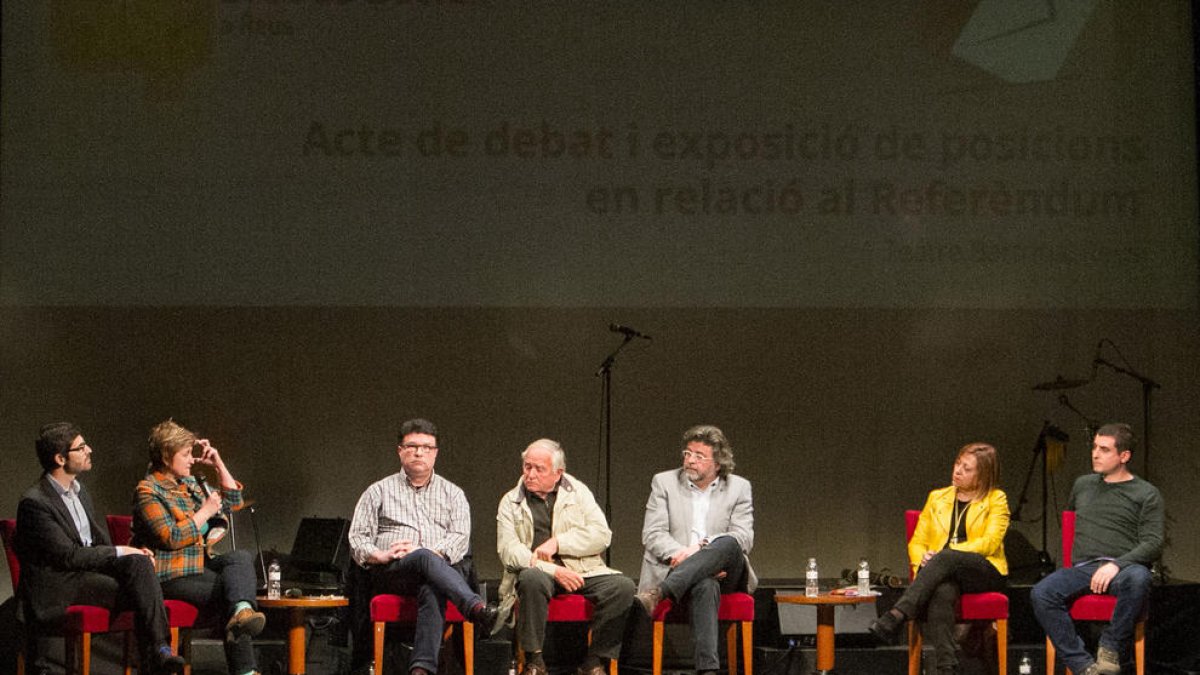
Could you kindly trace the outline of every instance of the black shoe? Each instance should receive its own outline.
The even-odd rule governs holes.
[[[869,626],[869,631],[880,640],[886,643],[893,642],[904,623],[904,618],[893,611],[889,610],[872,622]]]
[[[186,664],[185,660],[180,656],[173,653],[170,647],[166,645],[162,645],[154,654],[151,660],[151,666],[149,671],[155,675],[178,675],[184,671]]]
[[[497,606],[494,604],[480,604],[475,607],[471,613],[469,618],[476,626],[483,636],[487,636],[491,634],[495,626],[499,613]]]

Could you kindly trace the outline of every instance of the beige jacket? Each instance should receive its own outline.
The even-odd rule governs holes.
[[[603,555],[611,541],[611,531],[602,512],[589,489],[570,474],[564,473],[560,481],[553,514],[552,534],[558,541],[558,555],[565,567],[585,577],[592,577],[620,573],[604,564]],[[500,618],[496,625],[511,621],[512,610],[517,598],[516,585],[518,574],[524,569],[531,566],[533,533],[532,515],[527,503],[525,490],[520,482],[500,499],[497,517],[497,550],[504,569],[499,590],[500,602]],[[556,563],[538,560],[534,565],[553,576]]]

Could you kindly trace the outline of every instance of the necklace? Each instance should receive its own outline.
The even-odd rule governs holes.
[[[950,544],[955,545],[959,543],[959,529],[971,502],[965,502],[956,498],[954,505]]]

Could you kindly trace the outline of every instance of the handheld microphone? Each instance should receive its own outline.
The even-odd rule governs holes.
[[[224,509],[222,506],[222,510],[208,520],[208,532],[205,538],[207,546],[211,547],[223,539],[230,530],[230,525],[229,520],[223,515]],[[207,499],[210,494],[210,491],[207,485],[205,476],[202,474],[195,474],[194,478]]]
[[[630,327],[615,323],[609,323],[609,329],[611,332],[620,333],[630,338],[639,338],[649,340],[653,339],[650,336]]]

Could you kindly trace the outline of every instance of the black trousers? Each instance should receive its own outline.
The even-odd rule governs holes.
[[[983,556],[975,553],[944,549],[936,554],[918,573],[913,582],[894,606],[911,619],[922,620],[925,639],[933,647],[938,670],[953,669],[958,663],[954,631],[956,616],[956,604],[962,593],[1003,592],[1007,579]]]
[[[128,555],[113,558],[99,571],[78,571],[71,580],[73,590],[71,600],[66,604],[87,604],[105,607],[115,612],[133,611],[135,618],[134,628],[143,664],[154,664],[153,657],[160,646],[169,644],[170,636],[163,596],[150,558],[143,555]],[[46,669],[44,657],[36,648],[35,630],[29,631],[27,646],[34,672]],[[59,625],[65,616],[65,604],[62,615],[53,618],[50,623]],[[50,628],[62,628],[51,624]]]

